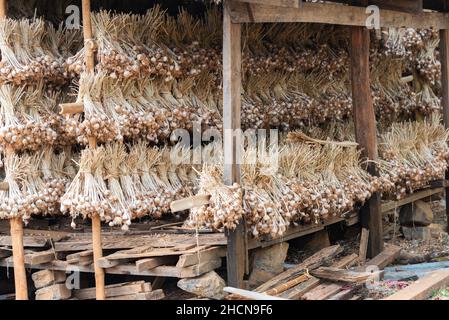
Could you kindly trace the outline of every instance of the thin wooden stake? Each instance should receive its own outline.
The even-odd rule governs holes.
[[[85,60],[87,71],[92,72],[94,71],[95,62],[94,55],[94,40],[92,35],[91,16],[91,4],[90,0],[82,0],[82,4],[83,26],[84,44],[85,48]]]
[[[13,256],[14,274],[15,286],[15,290],[16,300],[28,300],[28,293],[26,273],[24,261],[23,231],[23,224],[21,216],[20,217],[10,219],[10,228],[12,244]]]
[[[99,261],[103,256],[102,252],[101,231],[101,220],[98,214],[92,217],[92,240],[96,288],[96,300],[105,300],[105,274],[104,269],[99,266]],[[95,61],[94,56],[94,41],[92,37],[91,16],[91,10],[90,0],[83,0],[82,4],[83,24],[84,42],[86,54],[85,59],[87,71],[94,72],[94,65]],[[96,138],[89,138],[89,148],[96,148]]]

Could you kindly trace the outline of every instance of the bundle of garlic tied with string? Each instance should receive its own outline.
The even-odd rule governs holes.
[[[20,155],[12,154],[6,155],[3,159],[3,168],[5,173],[5,177],[4,181],[8,184],[8,189],[4,191],[0,191],[0,218],[4,218],[21,217],[26,222],[34,215],[55,215],[59,214],[60,199],[64,192],[67,184],[70,180],[70,166],[69,153],[63,151],[57,152],[50,148],[47,148],[43,151],[31,154],[24,153]]]
[[[128,141],[134,141],[142,139],[152,142],[159,142],[168,140],[173,130],[184,128],[191,131],[195,120],[210,125],[219,121],[212,121],[212,114],[211,109],[194,96],[191,86],[182,87],[182,82],[177,90],[182,90],[186,93],[185,97],[175,98],[170,90],[156,81],[146,80],[127,80],[113,79],[105,74],[101,73],[82,73],[80,81],[77,101],[84,104],[84,114],[82,118],[78,115],[70,118],[71,122],[66,119],[66,125],[65,132],[75,134],[80,143],[87,144],[90,138],[95,138],[97,142]],[[201,88],[193,91],[200,92]]]
[[[37,81],[44,80],[53,85],[57,85],[66,84],[70,79],[70,74],[64,69],[64,56],[70,56],[80,48],[81,40],[81,34],[79,30],[67,30],[61,25],[56,29],[50,24],[39,18],[31,20],[26,19],[16,20],[3,17],[0,21],[0,50],[2,58],[0,64],[0,82],[5,83],[12,83],[16,85],[31,84]]]
[[[439,117],[435,116],[423,122],[414,122],[396,123],[386,132],[381,135],[381,140],[379,146],[380,159],[379,166],[381,177],[391,181],[392,185],[383,191],[384,195],[399,199],[425,186],[432,181],[443,179],[448,166],[449,154],[449,149],[448,145],[449,137],[449,131],[442,126]]]
[[[0,88],[0,121],[1,125],[0,132],[0,145],[4,150],[11,149],[16,151],[29,150],[38,150],[44,145],[52,145],[58,136],[49,121],[51,114],[50,110],[45,107],[45,99],[42,86],[32,87],[15,87],[11,85],[2,85]]]
[[[121,226],[126,230],[130,224],[131,220],[148,216],[156,219],[170,213],[169,205],[174,200],[188,196],[193,194],[192,174],[190,165],[173,166],[168,158],[169,149],[149,148],[147,143],[139,142],[128,146],[122,143],[112,143],[93,149],[82,150],[79,166],[79,171],[61,200],[61,211],[70,213],[74,221],[78,216],[89,218],[98,214],[102,220],[111,226]]]

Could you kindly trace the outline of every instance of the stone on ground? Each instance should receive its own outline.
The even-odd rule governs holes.
[[[178,281],[177,286],[183,290],[201,297],[221,300],[225,297],[225,293],[223,289],[226,285],[225,281],[214,271],[209,272],[196,278],[185,278]]]
[[[430,206],[429,203],[419,200],[411,204],[407,204],[401,208],[399,217],[399,221],[402,226],[410,227],[414,226],[418,227],[419,226],[426,226],[430,225],[433,221],[434,216]]]
[[[429,227],[407,227],[403,226],[402,229],[404,236],[407,240],[421,240],[428,241],[432,239],[431,230]]]
[[[256,287],[266,282],[276,275],[284,271],[284,262],[286,258],[289,245],[286,241],[269,247],[256,249],[253,254],[252,265],[252,270],[249,279],[248,284],[250,288]]]

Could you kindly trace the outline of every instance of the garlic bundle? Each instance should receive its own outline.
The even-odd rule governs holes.
[[[43,144],[47,145],[51,145],[55,142],[57,135],[47,120],[49,116],[49,111],[39,105],[43,98],[41,87],[33,88],[32,87],[26,88],[21,87],[17,88],[10,85],[2,85],[0,88],[0,122],[3,126],[0,130],[0,144],[4,150],[9,148],[15,151],[28,150],[37,150],[41,148]]]
[[[198,194],[211,194],[210,204],[192,210],[185,226],[210,228],[220,230],[224,228],[233,229],[243,216],[253,237],[258,237],[268,235],[272,237],[282,236],[290,224],[318,223],[322,220],[354,210],[366,201],[376,189],[375,180],[361,166],[355,143],[343,146],[329,142],[322,145],[318,142],[303,142],[304,135],[291,133],[280,149],[269,147],[265,156],[256,158],[257,150],[251,146],[246,149],[243,156],[242,175],[242,185],[224,186],[222,182],[221,164],[204,165],[200,177]],[[279,161],[275,160],[278,155]]]
[[[50,24],[39,18],[31,20],[24,19],[18,20],[5,18],[0,20],[0,50],[2,58],[0,65],[0,82],[5,83],[11,83],[16,85],[33,84],[34,82],[44,80],[52,85],[62,85],[67,83],[70,79],[71,75],[66,72],[64,66],[64,55],[70,56],[80,48],[81,33],[76,30],[65,30],[61,24],[57,30]]]
[[[433,117],[423,122],[396,123],[386,132],[382,134],[379,146],[379,152],[382,160],[379,164],[380,171],[382,177],[391,181],[391,185],[382,189],[383,193],[387,196],[392,196],[399,200],[408,194],[425,186],[431,181],[443,179],[448,166],[449,150],[447,143],[449,138],[449,132],[441,125],[439,117]]]
[[[66,192],[61,199],[61,211],[70,213],[73,219],[78,217],[89,218],[96,214],[100,216],[102,220],[111,226],[120,226],[126,230],[130,224],[131,220],[148,216],[156,219],[170,213],[170,202],[193,194],[194,183],[187,183],[187,180],[193,181],[190,164],[170,169],[169,156],[170,149],[149,148],[147,143],[141,141],[129,146],[122,143],[113,143],[93,149],[82,150],[79,170]]]

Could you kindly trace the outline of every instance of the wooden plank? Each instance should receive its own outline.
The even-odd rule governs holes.
[[[50,286],[42,288],[36,291],[36,300],[63,300],[67,299],[71,297],[71,290],[69,290],[65,284],[55,284]]]
[[[47,246],[47,239],[43,237],[26,236],[25,235],[23,239],[24,247],[28,247],[41,248]],[[12,243],[11,236],[0,236],[0,246],[12,246]]]
[[[66,260],[78,260],[83,257],[92,257],[93,255],[93,250],[84,250],[86,251],[81,251],[76,253],[70,254],[66,256]]]
[[[341,290],[341,286],[337,284],[329,284],[325,283],[320,285],[306,293],[302,296],[302,300],[324,300],[332,296]]]
[[[322,249],[310,257],[306,259],[300,264],[272,278],[272,279],[255,289],[255,291],[264,292],[274,287],[280,283],[287,281],[303,273],[307,269],[312,269],[317,268],[327,261],[331,259],[341,252],[342,249],[339,245],[335,245],[330,247]]]
[[[346,256],[341,259],[333,264],[332,263],[332,267],[343,269],[344,268],[348,268],[352,266],[358,262],[359,261],[359,257],[357,254],[353,253],[353,254]]]
[[[195,247],[195,245],[190,244],[188,249],[175,247],[171,248],[154,248],[150,246],[145,246],[122,251],[118,251],[114,253],[104,257],[103,259],[112,260],[135,259],[166,256],[180,256],[180,255],[197,253],[207,248],[207,246],[201,246]],[[193,248],[189,247],[193,246]]]
[[[166,256],[168,257],[161,257],[149,258],[136,261],[136,270],[139,272],[146,270],[150,270],[155,268],[156,267],[166,265],[171,265],[176,263],[176,257]],[[178,266],[177,264],[177,267],[184,267],[182,266]]]
[[[241,25],[231,21],[229,1],[226,1],[223,6],[223,99],[224,167],[223,176],[225,185],[232,185],[235,183],[240,183],[240,153],[241,141],[234,133],[240,134],[241,125],[241,80],[242,74]],[[247,265],[247,244],[245,223],[242,219],[234,230],[227,230],[226,235],[228,240],[227,247],[227,261],[228,283],[232,287],[243,288],[243,279]]]
[[[197,241],[200,246],[204,245],[211,246],[225,246],[227,242],[224,233],[198,234],[198,237],[194,237],[190,234],[186,234],[148,233],[148,232],[141,234],[119,234],[111,232],[103,232],[102,237],[102,243],[103,249],[113,250],[137,248],[137,247],[146,246],[151,242],[151,247],[158,248],[170,248],[175,247],[181,244],[186,244],[197,245]],[[92,250],[91,233],[85,233],[83,234],[73,234],[65,240],[56,242],[54,246],[56,252],[65,252],[89,250]]]
[[[46,250],[48,251],[35,252],[28,254],[25,255],[24,258],[25,263],[29,265],[36,265],[50,262],[56,259],[54,250]]]
[[[282,7],[270,5],[234,2],[231,5],[230,15],[233,23],[269,23],[292,22],[306,22],[353,26],[366,27],[368,15],[366,12],[366,7],[360,7],[329,3],[304,3],[302,8]],[[395,27],[424,28],[449,29],[448,13],[430,12],[423,12],[411,13],[385,9],[379,9],[381,28]]]
[[[170,203],[170,208],[172,212],[178,212],[188,210],[197,207],[203,206],[208,204],[210,200],[210,195],[195,195],[197,196],[193,196],[186,198],[174,201]]]
[[[352,297],[353,289],[345,289],[326,299],[329,300],[348,300]]]
[[[211,247],[213,248],[208,248],[204,250],[198,251],[197,253],[185,254],[181,255],[176,265],[178,267],[185,267],[194,265],[200,263],[200,261],[209,260],[214,260],[226,256],[226,248],[222,247]]]
[[[369,64],[370,32],[367,28],[359,27],[351,27],[351,77],[353,108],[356,140],[360,147],[362,154],[362,158],[376,161],[378,157],[376,135],[376,122],[370,86],[370,69]],[[360,211],[362,226],[369,228],[368,256],[373,257],[380,253],[383,249],[382,215],[380,209],[380,194],[374,193]],[[368,171],[372,174],[376,176],[375,167],[372,162],[368,167]]]
[[[331,267],[321,267],[310,272],[315,277],[327,280],[334,281],[353,283],[358,283],[363,282],[371,278],[379,275],[379,272],[361,272],[335,268]]]
[[[151,284],[150,287],[145,286],[145,281],[136,281],[134,282],[129,282],[117,284],[109,285],[105,286],[105,294],[107,298],[115,297],[119,296],[135,294],[140,292],[144,292],[151,291]],[[73,290],[73,296],[81,300],[92,300],[96,298],[96,288],[94,287],[92,288],[87,288],[83,289]]]
[[[5,247],[0,247],[0,259],[6,258],[11,256],[12,254],[12,249]]]
[[[165,298],[165,294],[164,294],[163,290],[160,289],[149,292],[145,292],[133,294],[114,297],[107,298],[106,300],[161,300]]]
[[[361,263],[365,263],[367,255],[368,244],[369,236],[369,230],[365,228],[362,228],[360,244],[359,251],[359,259]]]
[[[381,209],[382,213],[385,213],[398,208],[409,203],[411,203],[424,198],[432,196],[432,195],[444,192],[444,188],[436,188],[434,189],[426,189],[412,194],[403,199],[396,201],[392,201],[384,203],[381,205]]]
[[[314,277],[311,277],[310,279],[286,291],[280,294],[279,297],[280,297],[288,299],[297,300],[301,298],[306,292],[308,292],[316,287],[320,284],[320,280]]]
[[[409,286],[386,298],[383,300],[422,300],[427,298],[434,292],[449,285],[449,270],[445,269],[432,272],[423,278],[418,280]]]
[[[282,236],[277,238],[263,237],[261,240],[249,239],[248,244],[249,249],[253,249],[261,247],[263,248],[266,247],[293,239],[305,236],[305,235],[312,234],[325,229],[325,227],[338,223],[345,221],[345,219],[341,217],[332,217],[324,221],[317,224],[314,223],[306,225],[291,226],[287,229],[285,234]]]
[[[214,270],[221,267],[221,259],[219,260],[213,260],[197,265],[184,268],[179,268],[175,266],[160,266],[150,270],[137,271],[135,264],[123,265],[119,265],[115,267],[104,269],[107,274],[133,275],[144,276],[163,277],[186,278],[195,277],[207,272]],[[41,270],[46,269],[68,271],[73,270],[74,266],[69,264],[65,261],[57,260],[52,261],[52,262],[44,264],[31,266],[27,265],[27,267],[37,270]],[[76,266],[77,271],[82,272],[93,273],[94,269],[92,265],[87,266]],[[0,266],[7,267],[11,267],[6,260],[0,260]]]
[[[371,5],[375,5],[382,9],[394,10],[396,11],[417,13],[423,10],[423,0],[395,0],[391,1],[385,0],[371,0],[364,6]],[[262,4],[268,5],[285,7],[290,8],[301,8],[301,1],[289,0],[239,0],[242,2]],[[329,2],[335,2],[339,3],[352,4],[353,1],[349,0],[326,0]]]
[[[381,270],[385,268],[387,266],[393,263],[399,256],[402,249],[401,247],[393,245],[387,245],[383,251],[378,255],[372,259],[365,263],[364,267],[371,266],[375,266]]]
[[[228,293],[231,293],[233,297],[234,296],[238,297],[240,299],[246,299],[244,298],[251,300],[286,300],[286,299],[278,297],[266,295],[266,294],[253,291],[250,291],[237,288],[229,287],[224,287],[223,290],[224,291]]]
[[[66,280],[66,273],[63,271],[46,270],[42,270],[32,274],[32,279],[34,283],[35,288],[38,289],[51,285],[65,282]]]
[[[11,294],[6,294],[0,295],[0,301],[11,300],[15,300],[15,293],[9,293]]]

